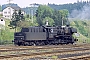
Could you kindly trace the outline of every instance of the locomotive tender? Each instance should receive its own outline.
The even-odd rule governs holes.
[[[77,33],[77,30],[75,28],[71,27],[68,25],[64,26],[34,26],[26,28],[22,28],[20,32],[15,32],[14,35],[14,41],[13,41],[15,45],[19,45],[20,46],[21,45],[28,46],[31,45],[29,46],[36,45],[51,45],[66,44],[72,44],[76,41],[78,40],[72,36],[74,33]]]

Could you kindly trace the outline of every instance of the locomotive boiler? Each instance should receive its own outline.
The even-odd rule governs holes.
[[[13,41],[15,45],[19,45],[20,47],[20,45],[29,46],[30,44],[30,46],[34,45],[38,46],[36,45],[51,45],[66,44],[72,44],[78,40],[72,36],[74,35],[72,34],[77,33],[77,30],[75,28],[71,27],[68,25],[64,26],[34,26],[26,28],[22,28],[20,32],[15,32],[14,35],[14,41]]]

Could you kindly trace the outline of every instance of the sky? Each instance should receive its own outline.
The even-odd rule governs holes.
[[[23,7],[27,7],[28,6],[29,8],[30,4],[34,3],[43,4],[48,4],[49,3],[54,4],[52,3],[56,4],[60,4],[73,3],[78,1],[76,0],[11,0],[11,4],[12,3],[18,4],[18,6]],[[0,5],[1,5],[9,3],[8,1],[10,0],[0,0]],[[90,0],[78,0],[81,1],[90,1]]]

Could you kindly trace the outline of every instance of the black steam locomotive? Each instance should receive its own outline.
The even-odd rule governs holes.
[[[19,45],[20,46],[21,45],[28,46],[31,45],[29,46],[36,45],[51,45],[66,44],[72,44],[76,41],[78,40],[72,36],[74,34],[72,33],[77,33],[77,30],[75,28],[71,27],[68,25],[66,26],[36,26],[25,28],[23,28],[22,27],[21,32],[15,32],[14,35],[14,41],[13,41],[15,45]]]

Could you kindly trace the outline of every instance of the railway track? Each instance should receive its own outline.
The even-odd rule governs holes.
[[[71,47],[69,48],[74,47],[89,47],[90,45],[90,44],[81,44],[77,45],[52,45],[40,46],[19,46],[9,45],[11,46],[7,45],[6,46],[4,45],[0,45],[0,50],[11,49],[21,49],[34,48],[46,48],[44,47],[48,48],[46,47],[51,48],[51,47],[54,48],[58,48],[69,47],[67,48]]]
[[[81,48],[79,49],[84,48],[85,44],[83,47],[80,45],[56,45],[58,46],[55,45],[53,46],[20,46],[16,47],[18,46],[5,47],[0,47],[0,54],[2,54],[4,52],[12,52],[10,53],[14,52],[18,52],[17,53],[21,51],[30,51],[34,50],[39,51],[43,51],[46,50],[44,51],[48,50],[52,50],[52,51],[57,49],[60,50],[65,49],[63,50],[73,48],[79,48],[77,47]],[[87,48],[89,48],[89,45],[87,45]],[[85,48],[86,48],[86,47],[85,46]],[[44,50],[41,50],[42,49]]]
[[[72,58],[64,57],[62,56],[66,56],[73,57],[69,55],[73,55],[80,56],[86,55],[84,56],[89,55],[90,57],[90,49],[89,45],[84,46],[86,45],[81,46],[83,45],[79,45],[73,46],[75,45],[69,46],[66,45],[65,47],[63,46],[56,45],[58,46],[56,46],[45,46],[31,47],[28,46],[24,47],[26,46],[22,46],[15,48],[17,47],[9,47],[4,49],[0,49],[0,58],[1,60],[5,59],[9,60],[12,59],[10,60],[16,59],[14,60],[20,59],[18,60],[27,59],[34,58],[38,58],[46,56],[53,56],[54,55],[61,56],[63,57],[59,57],[57,58],[63,59],[67,58],[70,59],[74,59],[74,57]]]
[[[70,57],[80,56],[85,55],[90,55],[90,49],[74,49],[72,50],[58,50],[54,51],[44,52],[33,53],[29,53],[15,54],[6,55],[2,55],[1,54],[0,59],[8,58],[6,59],[10,58],[8,59],[15,57],[28,57],[29,60],[29,58],[33,58],[37,57],[38,58],[39,57],[46,56],[59,55],[60,57],[58,58],[62,59]]]

